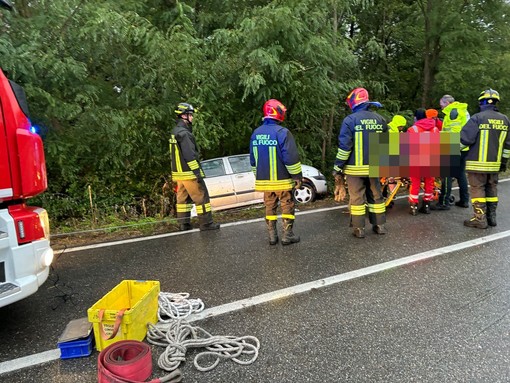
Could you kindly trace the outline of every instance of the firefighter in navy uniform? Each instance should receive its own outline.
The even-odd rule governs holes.
[[[498,172],[505,172],[510,153],[510,137],[508,133],[510,123],[508,117],[498,111],[496,105],[500,98],[499,93],[491,88],[482,92],[478,99],[480,103],[480,112],[474,115],[470,119],[463,127],[461,131],[461,147],[470,147],[466,157],[466,170],[468,174],[468,180],[471,187],[471,200],[474,210],[474,214],[472,218],[464,221],[464,226],[485,229],[489,226],[496,226],[496,212],[498,201],[497,189],[498,177]]]
[[[370,106],[382,107],[379,102],[370,102],[367,90],[363,88],[356,88],[347,96],[346,103],[353,112],[343,120],[338,139],[338,152],[335,161],[333,175],[337,178],[345,174],[349,191],[350,201],[351,224],[353,228],[353,236],[360,238],[365,238],[365,226],[366,202],[368,206],[369,218],[373,231],[377,234],[383,234],[387,232],[384,226],[386,221],[384,200],[381,191],[381,186],[379,178],[369,177],[369,170],[368,135],[377,132],[385,132],[389,129],[382,116],[370,110]]]
[[[256,129],[251,136],[250,149],[250,162],[256,178],[255,189],[264,193],[265,215],[269,236],[269,245],[276,245],[278,241],[277,225],[277,210],[279,201],[282,212],[283,228],[282,245],[287,245],[299,242],[301,237],[295,235],[293,231],[295,216],[295,203],[293,197],[293,188],[301,188],[302,171],[296,144],[292,134],[288,129],[279,125],[285,119],[286,108],[279,100],[271,99],[266,102],[263,107],[263,124]]]
[[[172,167],[172,180],[177,183],[177,199],[176,203],[177,217],[180,224],[180,230],[183,231],[193,229],[190,222],[192,206],[194,201],[200,225],[200,230],[214,230],[221,226],[217,223],[213,222],[209,195],[204,180],[204,173],[200,166],[199,159],[199,155],[195,139],[192,133],[192,123],[194,110],[193,106],[187,103],[179,103],[175,112],[177,115],[177,122],[171,133],[171,137],[169,141]]]

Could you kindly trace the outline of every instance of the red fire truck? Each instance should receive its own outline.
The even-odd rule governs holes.
[[[49,225],[47,212],[42,208],[26,205],[27,200],[45,191],[47,186],[46,168],[42,140],[33,128],[28,117],[28,109],[24,92],[20,86],[8,79],[0,68],[0,307],[22,299],[36,292],[41,284],[45,282],[49,274],[49,268],[53,259],[53,253],[49,241]],[[10,3],[6,0],[0,0],[0,6],[9,7]]]

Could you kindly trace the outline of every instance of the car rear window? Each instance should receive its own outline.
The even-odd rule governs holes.
[[[228,160],[232,169],[233,173],[236,173],[251,172],[251,168],[249,156],[237,156],[235,157],[229,157]]]
[[[206,176],[206,177],[210,177],[221,176],[226,174],[222,158],[217,160],[212,160],[206,161],[201,163],[202,168]]]

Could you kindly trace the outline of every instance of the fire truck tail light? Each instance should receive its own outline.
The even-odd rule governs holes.
[[[18,231],[20,239],[25,239],[26,235],[25,234],[24,224],[21,220],[17,222],[18,227]]]
[[[15,223],[18,240],[19,245],[32,242],[37,240],[49,238],[49,223],[48,216],[45,210],[41,208],[28,206],[24,203],[19,205],[12,205],[8,207],[9,212]]]
[[[50,231],[49,218],[46,210],[42,209],[36,209],[35,211],[38,215],[39,216],[40,224],[44,232],[44,237],[45,239],[49,239],[50,235]]]

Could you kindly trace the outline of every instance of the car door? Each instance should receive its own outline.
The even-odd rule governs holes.
[[[263,193],[259,193],[255,192],[255,177],[251,168],[249,155],[240,155],[236,156],[231,156],[227,158],[232,171],[232,179],[236,193],[236,198],[238,203],[249,202],[259,202],[263,197]]]
[[[236,203],[236,197],[234,187],[231,176],[227,172],[225,167],[224,158],[220,158],[216,159],[212,159],[201,162],[201,166],[206,176],[204,180],[207,186],[211,202],[211,206],[215,211]]]

